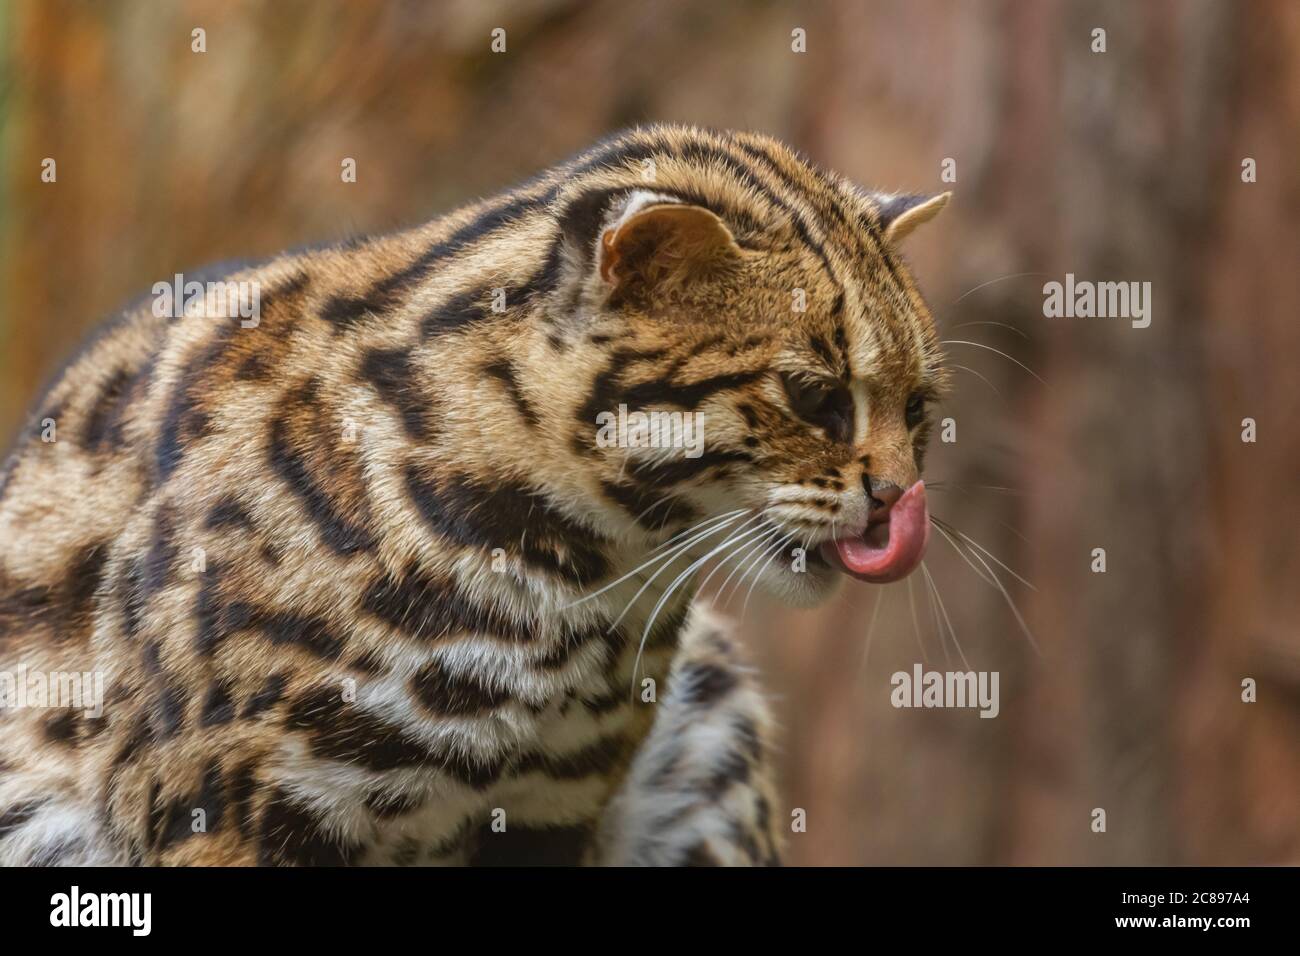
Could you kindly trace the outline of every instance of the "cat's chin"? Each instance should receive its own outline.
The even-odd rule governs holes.
[[[769,596],[790,606],[798,608],[811,608],[826,602],[837,593],[842,585],[844,575],[819,560],[812,560],[802,571],[783,566],[764,569],[757,583],[757,588]]]

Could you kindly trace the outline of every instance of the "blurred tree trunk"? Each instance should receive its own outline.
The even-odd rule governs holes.
[[[948,345],[957,389],[940,413],[957,421],[958,442],[932,449],[933,509],[1037,585],[1033,593],[1002,574],[1042,648],[1035,654],[1004,600],[938,537],[926,559],[961,646],[941,640],[926,580],[854,590],[822,610],[751,613],[745,624],[784,722],[786,811],[807,809],[808,831],[791,839],[793,863],[1217,863],[1300,861],[1300,480],[1300,388],[1291,369],[1299,352],[1300,5],[1291,0],[1058,0],[709,3],[552,0],[361,4],[33,0],[0,6],[0,251],[0,428],[7,443],[38,384],[103,314],[173,272],[357,232],[388,230],[498,190],[625,124],[666,120],[776,134],[868,188],[956,191],[955,203],[904,249],[945,337],[999,349],[1043,375],[1046,385],[980,346]],[[970,712],[894,710],[889,676],[916,663],[954,669],[999,670],[1002,714],[983,721]],[[1045,319],[1042,284],[1070,272],[1085,280],[1152,282],[1152,326],[1135,330],[1123,319]],[[42,158],[58,159],[58,185],[39,182]],[[508,29],[508,54],[489,52],[490,30]],[[341,158],[357,159],[357,183],[340,182]],[[190,30],[207,29],[207,53],[190,51]],[[1241,702],[1242,679],[1258,681],[1259,703]],[[1258,161],[1258,183],[1241,182],[1242,158]],[[1091,550],[1106,548],[1107,573],[1091,573]],[[1258,421],[1258,443],[1240,441],[1245,417]],[[1107,810],[1107,833],[1090,831],[1092,809]],[[793,28],[807,30],[807,53],[790,51]],[[1107,52],[1092,52],[1092,29],[1106,29]],[[956,161],[957,183],[940,181],[943,160]]]

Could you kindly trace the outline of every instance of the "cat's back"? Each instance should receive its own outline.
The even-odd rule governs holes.
[[[215,425],[214,411],[233,398],[232,386],[242,382],[244,399],[273,385],[276,350],[267,346],[283,336],[301,302],[281,303],[275,320],[258,335],[259,321],[240,317],[239,290],[304,290],[313,264],[307,257],[289,255],[266,263],[226,262],[179,276],[159,285],[95,328],[42,392],[9,449],[0,479],[0,661],[20,659],[34,667],[88,647],[96,602],[115,545],[135,515],[164,485],[188,446]],[[184,315],[186,286],[234,295],[226,314]],[[344,265],[315,254],[316,271],[344,273]],[[259,313],[268,312],[269,301],[257,302]]]

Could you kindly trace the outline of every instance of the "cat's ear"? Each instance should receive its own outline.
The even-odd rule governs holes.
[[[875,195],[881,227],[884,231],[886,240],[892,245],[898,244],[919,226],[933,219],[947,204],[951,197],[951,191],[934,196],[914,195]]]
[[[730,267],[740,259],[741,251],[731,231],[721,218],[707,208],[649,192],[633,193],[602,230],[596,252],[596,268],[602,282],[614,289],[640,288],[652,292],[706,278]]]

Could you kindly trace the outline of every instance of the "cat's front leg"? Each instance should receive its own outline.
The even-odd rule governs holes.
[[[747,667],[725,623],[697,608],[688,623],[654,727],[639,751],[628,776],[601,821],[599,862],[604,865],[777,865],[781,861],[770,711],[753,671]]]

